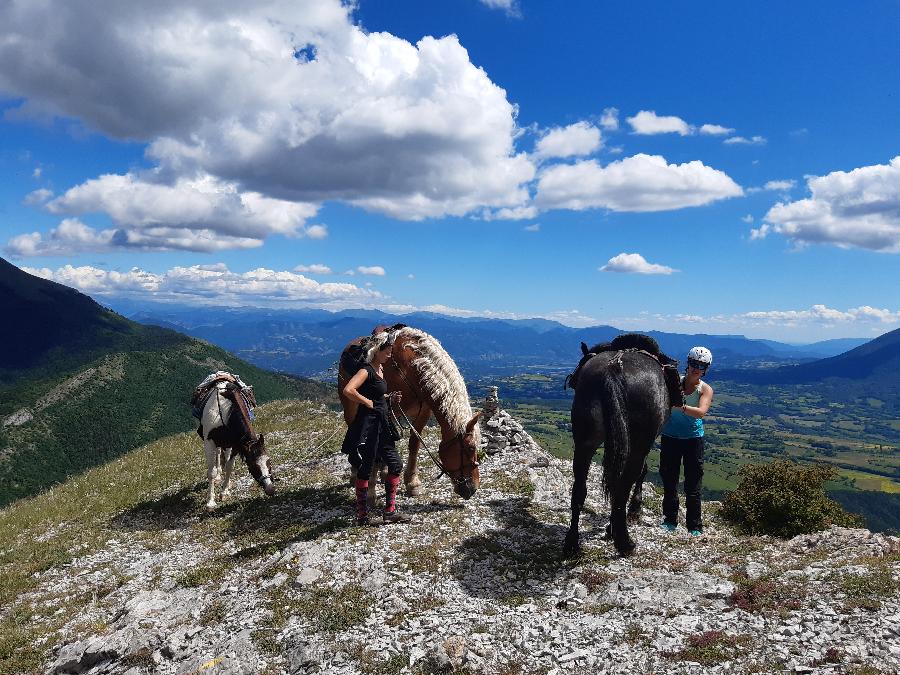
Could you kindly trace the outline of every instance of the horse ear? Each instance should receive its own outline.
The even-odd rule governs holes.
[[[480,411],[475,414],[471,420],[467,424],[465,430],[467,434],[472,432],[476,424],[484,412]]]
[[[580,344],[582,353],[583,353],[583,357],[587,355],[589,351],[588,347],[585,342],[582,341]]]

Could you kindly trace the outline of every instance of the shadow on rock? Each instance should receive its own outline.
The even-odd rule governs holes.
[[[527,597],[539,596],[549,592],[550,582],[578,563],[562,558],[562,542],[568,527],[561,524],[547,524],[537,519],[529,510],[531,503],[531,498],[499,499],[489,502],[504,526],[466,539],[460,545],[452,567],[452,573],[467,593],[474,596],[516,603]]]

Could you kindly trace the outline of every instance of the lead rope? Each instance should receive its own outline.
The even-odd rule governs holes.
[[[420,442],[425,449],[428,455],[439,470],[439,474],[433,479],[436,481],[446,474],[446,470],[438,458],[435,457],[431,448],[420,434],[416,430],[411,422],[401,407],[399,407],[399,411],[410,431]],[[388,399],[388,410],[398,428],[400,427],[394,408],[394,403],[392,399]]]

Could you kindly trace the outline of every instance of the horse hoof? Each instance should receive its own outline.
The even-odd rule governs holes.
[[[406,485],[406,495],[412,497],[419,496],[421,493],[421,487],[418,485]]]
[[[581,549],[578,539],[578,534],[567,534],[563,546],[563,556],[567,558],[577,555]]]
[[[631,555],[636,549],[636,544],[630,540],[622,544],[616,544],[616,549],[620,556],[627,557]]]
[[[216,506],[217,505],[213,502],[208,502],[206,505],[206,509],[210,511],[214,510]]]

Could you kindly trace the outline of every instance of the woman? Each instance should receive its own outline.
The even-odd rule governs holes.
[[[682,382],[684,402],[673,407],[671,417],[662,431],[660,462],[659,470],[664,489],[663,508],[664,521],[661,525],[666,531],[675,532],[679,508],[678,485],[682,462],[684,465],[684,486],[686,509],[686,526],[691,536],[701,536],[703,532],[701,509],[701,498],[704,456],[704,417],[708,412],[713,400],[713,387],[699,378],[705,375],[712,361],[712,355],[709,349],[698,346],[691,349],[688,355],[688,366]]]
[[[343,389],[343,393],[347,398],[360,404],[356,415],[345,436],[343,450],[357,469],[356,488],[357,525],[370,525],[367,497],[371,472],[376,461],[387,465],[388,473],[385,482],[385,507],[381,520],[386,524],[411,522],[410,518],[400,513],[396,507],[396,496],[403,466],[388,427],[388,401],[399,403],[401,399],[401,392],[387,393],[387,385],[383,375],[383,365],[390,358],[394,341],[390,337],[379,347],[375,347],[367,356],[365,365],[353,375]]]

